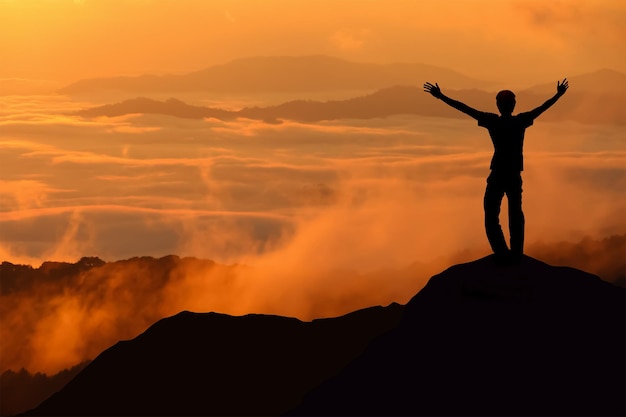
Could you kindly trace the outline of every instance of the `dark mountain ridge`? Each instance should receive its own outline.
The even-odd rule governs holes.
[[[371,307],[341,317],[305,322],[286,317],[255,315],[235,317],[213,313],[182,313],[158,322],[133,340],[120,342],[103,352],[64,388],[25,415],[317,415],[623,415],[625,411],[625,290],[603,281],[596,276],[572,268],[555,267],[525,256],[517,266],[498,266],[488,257],[452,267],[434,277],[406,306]]]
[[[371,119],[407,114],[411,115],[462,118],[467,116],[441,103],[436,102],[429,94],[424,93],[421,87],[411,86],[392,86],[363,96],[342,100],[319,101],[307,100],[296,100],[277,105],[264,107],[246,107],[239,110],[230,110],[190,105],[173,98],[163,102],[147,98],[135,98],[118,103],[99,106],[78,111],[74,114],[82,117],[117,116],[139,113],[161,114],[175,117],[194,119],[213,118],[224,120],[243,118],[265,121],[269,123],[280,123],[282,119],[310,123],[328,120],[347,119]],[[625,125],[626,92],[619,93],[583,92],[573,90],[550,111],[541,116],[544,121],[573,121],[589,124],[604,124]],[[480,90],[445,90],[446,94],[481,111],[497,112],[495,104],[495,94]],[[536,93],[532,90],[524,90],[517,94],[518,112],[528,111],[538,106],[552,95]]]
[[[363,351],[369,340],[393,327],[400,319],[404,306],[395,303],[385,307],[372,307],[337,318],[303,322],[294,318],[254,314],[238,317],[215,313],[200,313],[182,312],[175,316],[161,320],[135,339],[121,342],[106,350],[71,382],[29,414],[61,415],[277,415],[297,405],[302,396]]]

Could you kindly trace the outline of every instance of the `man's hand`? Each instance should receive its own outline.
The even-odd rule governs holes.
[[[428,92],[436,98],[441,99],[443,95],[437,83],[434,85],[428,82],[426,82],[423,87],[425,92]]]
[[[568,82],[566,78],[561,82],[557,81],[557,93],[560,97],[561,96],[565,93],[568,88]]]

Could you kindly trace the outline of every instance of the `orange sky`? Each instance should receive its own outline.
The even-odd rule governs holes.
[[[324,54],[360,61],[385,63],[392,62],[421,62],[453,68],[474,77],[509,81],[513,78],[529,83],[606,68],[626,71],[626,54],[621,54],[626,36],[626,2],[619,0],[567,1],[523,0],[456,0],[416,1],[384,0],[299,1],[283,0],[259,1],[223,0],[0,0],[0,79],[30,79],[56,86],[83,78],[126,74],[186,72],[246,56]]]

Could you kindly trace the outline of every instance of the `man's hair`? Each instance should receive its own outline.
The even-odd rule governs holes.
[[[512,113],[516,103],[515,95],[512,91],[508,90],[502,90],[497,94],[496,99],[496,103],[498,108],[502,114],[508,114]]]

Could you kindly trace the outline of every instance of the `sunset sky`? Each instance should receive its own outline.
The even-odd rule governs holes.
[[[617,111],[626,93],[626,2],[622,0],[332,0],[0,0],[0,260],[39,267],[45,261],[75,262],[84,256],[97,256],[109,262],[143,256],[197,257],[232,266],[177,269],[158,286],[141,266],[113,266],[48,286],[37,283],[0,294],[0,339],[4,345],[0,370],[21,368],[52,373],[93,357],[120,339],[135,337],[155,320],[182,310],[280,314],[309,319],[342,314],[366,306],[408,301],[432,275],[454,264],[490,254],[483,224],[483,194],[493,148],[487,132],[470,119],[407,114],[361,119],[339,118],[317,122],[203,118],[190,119],[146,113],[82,118],[73,111],[135,98],[125,91],[113,91],[106,98],[57,94],[58,89],[81,79],[150,74],[183,74],[247,57],[323,55],[361,63],[423,63],[457,71],[471,79],[458,88],[473,91],[475,80],[518,89],[546,85],[548,90],[518,101],[518,112],[532,109],[554,94],[557,79],[571,78],[570,89],[549,112],[602,114],[607,108],[617,117],[608,122],[540,117],[525,135],[524,205],[528,254],[540,258],[582,241],[589,248],[609,237],[626,236],[626,122]],[[144,95],[161,100],[172,97],[197,105],[213,105],[228,108],[281,103],[271,94],[217,96],[205,91],[164,96],[149,91]],[[623,254],[607,250],[599,257],[571,250],[560,259],[563,264],[583,263],[592,272],[624,268]],[[304,85],[291,98],[320,99]],[[440,81],[415,74],[414,86]],[[329,91],[327,97],[353,98],[348,92]],[[507,230],[505,200],[501,222]],[[445,105],[428,96],[433,107]]]
[[[27,79],[43,85],[56,86],[83,78],[117,75],[158,74],[190,71],[248,56],[322,54],[364,62],[386,63],[399,62],[422,62],[455,69],[475,78],[530,84],[605,68],[626,71],[626,56],[623,52],[626,29],[626,6],[622,0],[571,0],[563,1],[527,0],[336,0],[302,1],[282,0],[260,1],[229,0],[0,0],[0,56],[2,60],[0,79]]]

